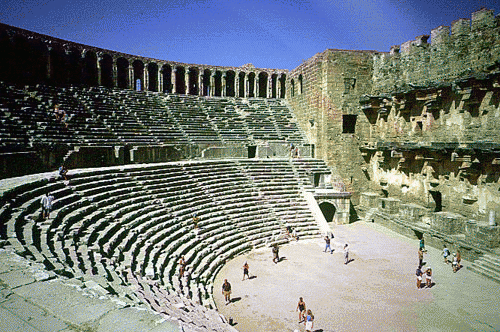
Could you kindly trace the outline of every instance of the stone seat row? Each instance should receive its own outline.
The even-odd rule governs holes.
[[[105,289],[118,289],[124,286],[123,276],[115,272],[130,268],[139,275],[144,275],[149,267],[155,269],[154,275],[161,276],[164,286],[174,288],[177,256],[184,254],[193,266],[193,277],[187,288],[187,294],[196,298],[201,303],[210,304],[212,283],[215,274],[229,257],[269,242],[269,238],[283,231],[282,224],[269,207],[269,203],[258,194],[258,186],[252,189],[251,178],[242,177],[237,164],[232,162],[221,163],[216,169],[212,166],[218,162],[188,163],[167,167],[154,166],[150,169],[117,169],[112,176],[110,170],[99,170],[74,175],[66,187],[59,182],[41,183],[20,195],[25,202],[16,206],[26,212],[14,216],[14,232],[19,246],[33,252],[34,259],[46,261],[67,275],[106,275],[105,280],[100,281]],[[34,222],[27,223],[22,220],[28,213],[38,213],[39,195],[46,191],[53,191],[57,197],[53,220],[36,227]],[[148,183],[170,173],[173,191]],[[193,210],[199,212],[201,218],[198,235],[193,232],[191,219]],[[223,182],[231,193],[225,196],[219,195],[224,189]],[[205,248],[221,248],[210,255]],[[204,167],[208,180],[203,184]],[[211,168],[215,170],[215,175],[210,175]],[[176,182],[177,177],[183,179]],[[195,187],[200,182],[200,188]]]

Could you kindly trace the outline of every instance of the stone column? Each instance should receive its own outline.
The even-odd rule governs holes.
[[[190,93],[191,85],[192,83],[190,82],[189,67],[188,70],[185,71],[185,89],[186,93],[184,94],[189,95]]]
[[[244,88],[245,96],[243,97],[249,97],[250,91],[250,83],[249,83],[250,81],[248,75],[246,75],[245,80],[245,90]]]
[[[98,86],[100,86],[102,85],[102,81],[101,64],[100,62],[102,59],[101,55],[96,54],[96,58],[97,64],[96,63],[97,73],[97,82]]]
[[[210,81],[209,96],[214,96],[215,94],[215,73],[211,73],[210,77]]]
[[[47,64],[47,80],[51,81],[50,80],[52,77],[51,72],[52,68],[51,59],[51,52],[53,48],[52,47],[48,47]]]
[[[227,85],[226,78],[227,80],[227,74],[225,71],[223,75],[222,73],[221,82],[221,97],[226,97],[227,93],[226,89]]]
[[[258,75],[255,75],[254,77],[253,94],[254,97],[257,97],[258,88],[259,78],[258,80]]]
[[[135,90],[135,86],[134,73],[133,66],[130,65],[130,62],[128,65],[128,71],[129,85],[129,89],[134,90]]]
[[[171,79],[172,89],[172,93],[177,93],[176,80],[176,76],[177,68],[172,68],[171,73]]]
[[[272,98],[272,90],[273,88],[272,75],[269,75],[268,78],[268,83],[267,83],[268,85],[266,90],[267,92],[267,97],[265,98]]]
[[[117,81],[117,62],[116,58],[112,58],[112,75],[111,79],[112,83],[112,87],[116,87],[118,86]]]
[[[149,70],[148,66],[144,66],[143,74],[144,78],[144,82],[142,88],[143,91],[148,91],[149,89]]]
[[[164,67],[159,67],[158,70],[157,74],[158,76],[158,92],[164,92],[164,82],[163,78],[162,69]]]
[[[198,78],[198,94],[199,96],[203,96],[203,88],[204,90],[203,83],[203,74],[202,76],[201,71],[199,71]]]
[[[242,97],[239,94],[239,84],[240,86],[239,81],[240,83],[239,73],[235,73],[235,97]]]

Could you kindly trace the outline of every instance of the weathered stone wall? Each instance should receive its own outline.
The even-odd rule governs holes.
[[[369,132],[369,123],[359,110],[359,96],[370,93],[373,57],[373,51],[328,50],[316,55],[292,71],[289,76],[287,96],[289,102],[310,143],[315,144],[315,157],[325,160],[329,166],[333,167],[349,189],[355,182],[366,181],[361,169],[363,161],[359,152],[357,132],[364,133]],[[353,199],[357,199],[356,194]]]
[[[366,163],[366,173],[371,181],[368,187],[386,197],[396,197],[406,202],[413,202],[435,211],[452,211],[484,223],[488,221],[490,212],[500,213],[499,179],[500,175],[500,66],[500,18],[493,15],[493,11],[484,9],[472,14],[472,20],[461,19],[454,22],[451,28],[442,26],[431,32],[431,44],[427,43],[428,36],[419,36],[415,40],[392,48],[390,54],[375,55],[373,67],[373,88],[370,96],[363,96],[360,101],[361,109],[369,124],[368,131],[360,131],[361,151]]]
[[[430,35],[422,35],[413,40],[392,47],[390,54],[379,54],[374,58],[373,94],[392,93],[396,90],[405,88],[412,85],[428,85],[432,82],[449,82],[461,77],[466,77],[498,63],[500,54],[500,16],[494,16],[493,10],[483,9],[473,13],[471,19],[460,19],[452,22],[451,26],[441,26],[432,30]],[[431,44],[427,43],[430,36]]]

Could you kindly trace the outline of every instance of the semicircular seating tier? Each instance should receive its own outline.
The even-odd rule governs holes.
[[[61,181],[52,172],[23,178],[24,183],[4,192],[0,217],[6,221],[8,242],[23,256],[41,263],[56,277],[75,278],[98,285],[102,291],[133,305],[145,305],[168,318],[180,319],[202,329],[224,331],[228,325],[219,319],[212,296],[214,278],[227,260],[256,248],[290,241],[285,232],[288,226],[295,228],[301,239],[318,236],[320,231],[302,191],[312,186],[310,173],[314,171],[329,172],[325,162],[315,159],[239,159],[191,161],[92,169],[72,170],[68,181]],[[54,208],[49,219],[41,219],[40,197],[49,192],[55,197]],[[178,261],[181,256],[185,257],[189,272],[187,277],[179,278]],[[195,213],[199,220],[196,226],[193,217]]]
[[[264,141],[276,141],[298,144],[306,143],[305,137],[285,100],[256,98],[208,97],[113,89],[101,87],[69,87],[65,88],[41,85],[20,87],[0,82],[0,152],[10,152],[23,151],[57,145],[72,147],[77,146],[102,146],[125,145],[135,146],[173,144],[191,144],[236,145],[245,146]],[[54,113],[55,104],[68,115],[64,122],[58,120]]]

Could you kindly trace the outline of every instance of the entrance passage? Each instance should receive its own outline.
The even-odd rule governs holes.
[[[336,209],[334,205],[328,202],[323,202],[319,204],[319,206],[325,218],[328,223],[332,222],[336,211]]]

